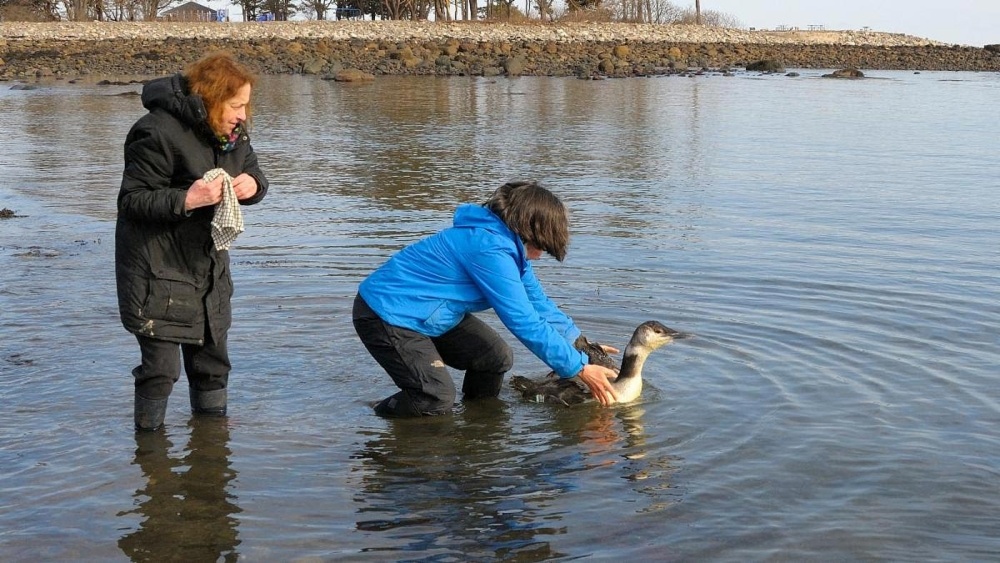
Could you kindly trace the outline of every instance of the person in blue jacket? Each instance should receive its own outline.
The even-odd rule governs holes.
[[[609,380],[616,376],[611,369],[587,363],[587,355],[573,346],[581,334],[574,322],[547,297],[529,262],[546,253],[561,261],[565,258],[569,240],[568,215],[563,203],[551,192],[534,181],[516,181],[500,186],[483,205],[465,204],[456,209],[452,226],[402,249],[361,282],[353,307],[353,324],[364,346],[401,390],[375,405],[377,415],[395,417],[442,414],[451,411],[458,393],[447,367],[465,371],[462,392],[465,400],[499,396],[505,372],[513,366],[513,352],[507,343],[487,324],[472,313],[493,309],[505,327],[560,377],[579,377],[602,405],[614,403],[617,398]]]

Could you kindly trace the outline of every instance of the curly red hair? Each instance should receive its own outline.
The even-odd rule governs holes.
[[[217,132],[224,128],[222,121],[224,104],[235,96],[240,88],[248,84],[252,87],[256,84],[256,76],[247,68],[233,59],[230,54],[222,52],[207,55],[186,68],[184,74],[192,93],[201,97],[208,113],[208,122],[212,129]],[[246,110],[248,128],[251,114],[251,107],[248,103]]]

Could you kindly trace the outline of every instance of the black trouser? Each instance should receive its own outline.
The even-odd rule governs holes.
[[[504,373],[513,366],[513,351],[494,330],[473,315],[468,315],[453,329],[438,337],[430,337],[386,323],[371,309],[359,295],[354,301],[353,320],[356,331],[369,352],[391,377],[401,391],[385,399],[374,408],[381,416],[415,416],[423,414],[440,414],[450,411],[456,399],[456,388],[447,367],[466,371],[462,388],[464,400],[498,396],[502,385]]]
[[[141,350],[141,365],[133,369],[136,393],[147,399],[159,400],[169,397],[173,386],[180,377],[181,359],[190,387],[202,391],[210,391],[226,388],[231,367],[227,349],[227,337],[223,337],[221,342],[217,343],[206,338],[206,345],[180,344],[136,335]]]

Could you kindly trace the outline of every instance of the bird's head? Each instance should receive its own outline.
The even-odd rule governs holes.
[[[640,346],[650,352],[675,340],[689,337],[690,335],[672,329],[655,320],[650,320],[639,325],[634,332],[629,344],[630,347]]]

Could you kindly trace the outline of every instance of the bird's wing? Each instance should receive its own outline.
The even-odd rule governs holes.
[[[599,343],[589,341],[587,338],[581,335],[573,344],[579,350],[587,354],[589,364],[600,365],[618,372],[619,370],[619,365],[602,347]]]

